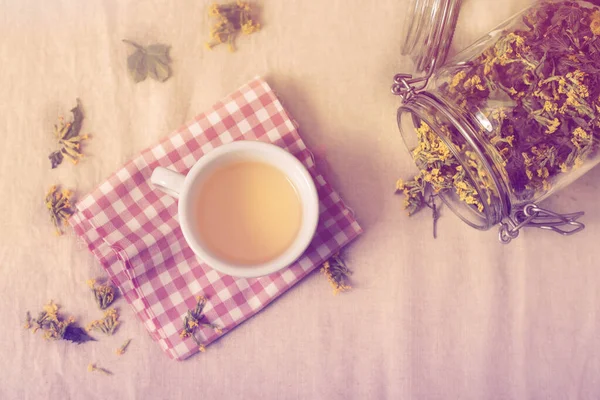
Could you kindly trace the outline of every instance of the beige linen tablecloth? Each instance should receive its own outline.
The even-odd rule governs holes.
[[[598,168],[546,203],[560,211],[586,210],[587,230],[569,239],[543,231],[528,231],[508,247],[498,244],[495,231],[481,233],[468,227],[444,209],[437,240],[432,239],[429,212],[408,219],[393,192],[396,179],[410,174],[411,164],[396,128],[395,113],[399,101],[388,93],[393,74],[411,67],[400,54],[402,26],[408,1],[261,1],[263,31],[240,39],[238,52],[231,54],[223,47],[208,52],[203,45],[208,35],[207,1],[1,0],[0,4],[1,172],[0,253],[1,399],[255,399],[556,399],[600,397],[600,334],[598,246],[600,231]],[[90,254],[71,235],[55,238],[42,200],[49,185],[57,182],[86,193],[137,152],[169,133],[254,76],[263,74],[298,121],[305,141],[320,155],[319,166],[356,213],[366,232],[346,253],[356,289],[334,298],[325,279],[315,273],[265,310],[209,348],[207,352],[184,362],[169,361],[121,299],[122,325],[116,336],[80,345],[46,341],[21,329],[25,310],[37,311],[51,298],[84,323],[99,316],[84,281],[103,272]],[[89,156],[78,167],[66,163],[52,171],[46,158],[53,145],[52,126],[58,114],[67,114],[79,96],[87,112],[82,131],[94,133],[86,151]],[[130,49],[120,41],[125,37],[142,43],[163,42],[172,45],[173,77],[163,84],[150,80],[135,85],[126,73],[126,58]],[[528,3],[519,1],[466,0],[462,12],[453,50],[466,45]],[[113,377],[86,371],[90,361],[114,371]],[[119,358],[113,352],[128,336],[133,338],[129,351]]]

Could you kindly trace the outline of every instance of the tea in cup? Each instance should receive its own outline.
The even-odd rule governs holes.
[[[289,153],[275,145],[252,141],[239,141],[221,146],[202,157],[185,176],[171,170],[159,167],[153,171],[151,182],[159,189],[179,199],[178,216],[184,237],[197,256],[213,268],[228,275],[243,277],[254,277],[266,275],[287,267],[303,253],[310,243],[317,227],[319,211],[318,195],[311,176],[302,163]]]

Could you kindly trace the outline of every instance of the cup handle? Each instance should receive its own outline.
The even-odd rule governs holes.
[[[150,181],[158,189],[163,192],[175,198],[179,198],[179,195],[183,187],[185,176],[169,169],[161,167],[158,167],[153,170]]]

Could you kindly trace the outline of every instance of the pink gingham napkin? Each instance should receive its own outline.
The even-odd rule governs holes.
[[[310,153],[300,137],[290,117],[266,82],[256,78],[219,102],[206,112],[197,116],[192,122],[136,156],[77,204],[77,211],[69,220],[75,231],[101,263],[114,284],[118,286],[152,337],[172,359],[182,360],[197,352],[199,348],[191,338],[183,339],[179,336],[183,316],[196,305],[196,296],[202,295],[208,298],[205,314],[207,320],[223,328],[226,333],[262,309],[361,233],[361,228],[340,197],[317,171]],[[216,147],[235,140],[259,140],[273,143],[289,151],[302,161],[313,176],[320,196],[320,222],[315,238],[302,257],[290,267],[265,277],[248,279],[236,278],[218,273],[198,259],[187,245],[178,224],[176,200],[154,189],[149,182],[152,171],[157,166],[169,167],[185,174],[199,158]],[[206,346],[221,336],[209,329],[203,329],[199,336]]]

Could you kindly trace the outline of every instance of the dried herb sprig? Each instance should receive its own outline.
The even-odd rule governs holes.
[[[70,122],[65,122],[64,117],[59,117],[58,123],[54,125],[54,133],[59,149],[51,153],[48,158],[51,160],[51,168],[53,169],[60,165],[65,157],[69,158],[76,165],[83,156],[81,149],[81,142],[90,138],[90,135],[80,135],[80,133],[84,117],[81,107],[81,102],[77,98],[77,106],[71,110],[74,119]]]
[[[129,346],[132,340],[133,339],[128,339],[116,350],[116,354],[119,355],[119,356],[124,354]]]
[[[348,284],[349,277],[352,273],[340,256],[337,253],[324,263],[321,268],[321,273],[325,275],[333,289],[333,295],[350,290],[352,287]]]
[[[209,8],[208,12],[209,16],[217,18],[217,22],[211,29],[210,33],[211,41],[206,43],[206,48],[211,49],[220,44],[227,43],[228,47],[230,51],[235,51],[235,40],[240,32],[245,35],[249,35],[260,30],[260,24],[253,20],[251,7],[248,3],[238,0],[237,2],[225,4],[212,4]]]
[[[203,314],[203,310],[206,304],[207,300],[204,296],[197,296],[197,303],[194,309],[188,311],[183,320],[183,328],[180,334],[181,339],[191,337],[196,343],[201,352],[205,352],[205,347],[196,336],[197,332],[199,328],[209,328],[213,330],[218,334],[222,334],[223,332],[222,328],[212,323],[204,322],[205,318]]]
[[[55,227],[55,232],[58,237],[64,233],[63,228],[67,226],[67,221],[74,212],[70,200],[73,194],[71,190],[60,190],[60,186],[54,185],[47,192],[45,200],[45,204],[50,214],[50,217]]]
[[[115,299],[117,291],[115,287],[108,281],[104,283],[99,283],[94,279],[90,279],[85,283],[92,289],[96,302],[101,309],[105,309],[111,305]]]
[[[94,339],[90,336],[81,328],[75,325],[75,319],[72,317],[65,319],[58,314],[59,306],[51,301],[43,307],[37,318],[33,319],[28,311],[26,315],[26,321],[24,328],[35,333],[41,329],[44,333],[43,337],[47,340],[66,340],[80,344]]]
[[[113,308],[109,308],[109,309],[105,311],[103,318],[91,322],[86,328],[87,332],[96,331],[101,332],[108,336],[113,335],[117,328],[120,324],[119,319],[119,315],[117,310]]]
[[[94,363],[90,363],[88,366],[88,371],[91,372],[97,372],[101,373],[105,375],[113,375],[113,373],[107,369],[100,367],[99,367]]]
[[[137,83],[145,80],[148,75],[153,79],[162,82],[166,81],[171,75],[171,69],[169,65],[171,61],[169,55],[170,46],[163,44],[153,44],[146,47],[125,38],[123,41],[136,49],[132,54],[128,56],[127,62],[128,70],[133,80]]]

